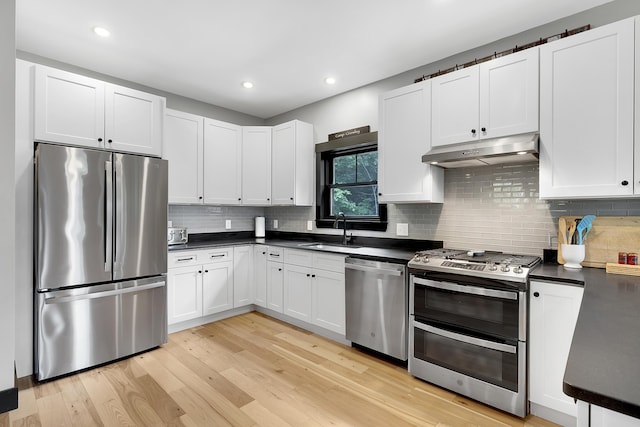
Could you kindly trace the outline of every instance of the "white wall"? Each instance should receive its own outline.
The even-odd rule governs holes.
[[[2,274],[0,282],[0,339],[2,346],[0,352],[0,391],[14,387],[15,335],[15,262],[14,248],[17,231],[13,226],[15,217],[14,203],[13,203],[15,191],[14,184],[15,94],[15,0],[2,0],[0,4],[0,71],[0,129],[0,153],[0,193],[3,199],[0,205],[0,224],[5,225],[7,231],[0,240],[0,270]]]

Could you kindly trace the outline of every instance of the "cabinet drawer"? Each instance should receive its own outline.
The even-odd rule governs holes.
[[[214,262],[224,262],[233,260],[233,247],[226,247],[219,249],[206,251],[205,255],[202,260],[207,263]]]
[[[301,250],[284,248],[284,260],[285,264],[291,264],[306,267],[312,267],[313,263],[313,252],[306,250]]]
[[[179,267],[196,265],[202,263],[203,257],[201,252],[195,251],[180,251],[178,252],[169,252],[168,257],[167,268],[169,269]]]
[[[313,257],[313,263],[312,265],[314,269],[318,269],[337,272],[340,273],[344,273],[345,269],[344,267],[345,263],[345,256],[340,255],[336,255],[324,253],[312,253]]]
[[[269,261],[282,262],[283,262],[283,248],[275,247],[273,247],[269,246],[267,252],[267,258]]]

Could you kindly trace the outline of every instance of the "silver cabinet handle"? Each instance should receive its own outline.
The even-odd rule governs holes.
[[[368,272],[374,272],[380,274],[395,276],[403,276],[403,270],[395,270],[366,266],[354,264],[345,263],[345,268],[350,269]]]
[[[507,353],[516,354],[517,350],[516,346],[500,343],[469,336],[460,334],[453,332],[440,329],[429,325],[425,325],[414,321],[413,326],[416,328],[457,341]]]
[[[189,261],[194,260],[194,259],[193,255],[192,257],[184,258],[179,258],[175,261],[180,262]]]

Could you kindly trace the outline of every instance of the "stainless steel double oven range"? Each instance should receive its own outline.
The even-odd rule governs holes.
[[[541,261],[539,257],[441,249],[417,253],[408,265],[410,274],[409,345],[409,372],[419,378],[524,418],[527,412],[527,291],[529,271]]]

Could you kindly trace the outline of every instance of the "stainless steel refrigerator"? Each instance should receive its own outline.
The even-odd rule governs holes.
[[[35,369],[38,380],[44,380],[121,358],[161,345],[167,341],[166,278],[167,256],[166,234],[167,218],[167,161],[156,158],[40,143],[36,146],[35,157],[34,238],[35,330],[34,341]]]

